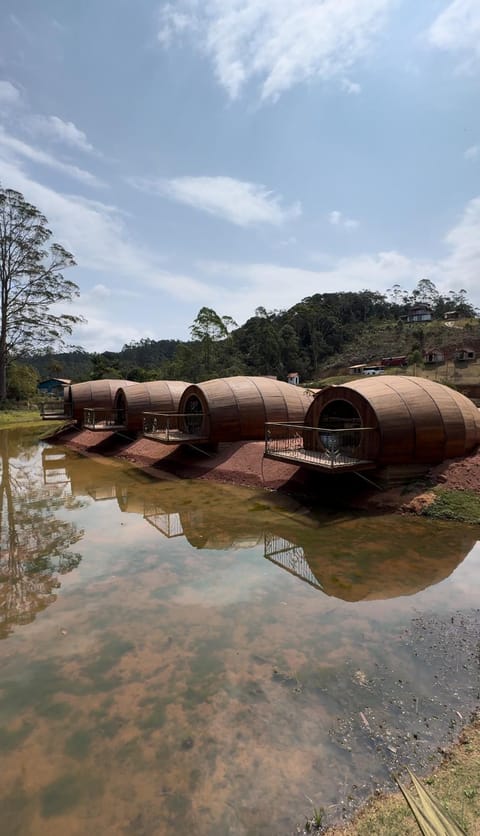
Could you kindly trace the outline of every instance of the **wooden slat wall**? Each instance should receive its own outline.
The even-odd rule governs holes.
[[[141,432],[143,425],[142,413],[147,411],[168,412],[178,412],[179,405],[181,397],[189,384],[183,381],[161,380],[163,381],[150,381],[120,388],[115,395],[114,407],[125,409],[125,419],[128,432]]]
[[[190,396],[195,395],[202,404],[205,416],[204,425],[205,433],[211,442],[264,439],[265,421],[292,422],[303,423],[306,412],[311,402],[311,396],[305,389],[280,381],[264,377],[251,377],[239,376],[212,380],[188,387],[183,394],[179,407],[179,412],[186,412],[185,406]]]
[[[81,426],[83,422],[83,409],[93,407],[110,409],[113,405],[115,396],[119,388],[135,385],[135,382],[124,380],[105,379],[101,380],[88,381],[71,385],[66,392],[65,396],[73,405],[73,416],[79,425]]]
[[[305,419],[306,426],[321,426],[321,412],[328,403],[334,400],[345,400],[355,407],[361,418],[363,426],[376,426],[378,431],[367,439],[371,455],[366,456],[382,465],[420,462],[426,464],[439,462],[446,458],[464,455],[474,449],[480,442],[480,412],[470,400],[457,392],[441,384],[422,378],[399,375],[382,375],[323,390],[318,393]],[[305,433],[305,443],[314,448],[318,443],[318,433]]]

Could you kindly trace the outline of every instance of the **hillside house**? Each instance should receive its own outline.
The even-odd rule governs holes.
[[[454,356],[455,361],[461,362],[465,362],[474,361],[476,358],[476,353],[474,349],[470,347],[463,347],[456,350]]]
[[[406,315],[399,318],[407,323],[430,322],[433,317],[432,309],[427,305],[423,303],[418,303],[409,309]]]
[[[352,375],[358,374],[359,375],[363,373],[363,369],[364,369],[366,365],[365,363],[360,363],[362,364],[357,364],[353,365],[348,368],[348,373]]]
[[[445,362],[445,352],[440,349],[430,349],[424,352],[424,364],[440,364]]]
[[[292,372],[287,374],[287,383],[294,385],[299,385],[300,381],[299,373],[297,372]]]
[[[445,321],[455,321],[459,319],[460,319],[460,314],[458,311],[454,310],[455,311],[449,311],[445,312],[443,316]]]

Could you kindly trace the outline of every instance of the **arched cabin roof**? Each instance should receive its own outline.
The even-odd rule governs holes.
[[[128,431],[141,431],[143,425],[142,412],[177,412],[181,396],[190,383],[182,381],[158,380],[139,383],[119,388],[115,395],[114,404],[115,409],[125,409],[125,424]]]
[[[111,379],[102,379],[73,384],[65,388],[64,393],[64,400],[66,404],[71,404],[72,416],[80,425],[83,423],[84,409],[92,407],[99,409],[111,409],[115,396],[119,388],[135,385],[134,381]]]
[[[189,386],[183,393],[179,407],[179,413],[190,413],[195,406],[199,417],[195,432],[213,442],[263,439],[265,432],[265,422],[296,422],[303,424],[304,418],[311,401],[311,394],[303,388],[267,377],[238,376],[211,380],[195,385]]]
[[[433,463],[470,453],[480,442],[480,412],[469,399],[449,387],[424,378],[395,375],[384,375],[326,388],[316,396],[305,418],[305,427],[322,427],[322,415],[327,405],[342,402],[352,407],[358,418],[352,426],[372,428],[370,433],[362,434],[363,456],[380,464]],[[317,434],[306,431],[305,436],[305,445],[315,450],[319,443]]]

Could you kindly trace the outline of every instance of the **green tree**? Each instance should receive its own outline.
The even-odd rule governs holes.
[[[194,341],[199,341],[202,347],[203,362],[207,375],[211,372],[213,364],[215,343],[227,339],[231,330],[238,325],[231,317],[218,315],[215,310],[207,307],[202,307],[190,328],[190,332]]]
[[[9,400],[28,400],[34,397],[37,393],[37,387],[39,378],[36,370],[31,366],[23,364],[14,361],[9,365],[8,374],[8,379],[7,396]]]
[[[61,343],[63,335],[71,333],[74,324],[80,321],[81,317],[56,312],[52,308],[60,303],[71,301],[79,292],[76,284],[63,278],[62,270],[75,265],[73,257],[66,249],[57,243],[49,243],[52,234],[47,225],[47,220],[37,208],[27,202],[21,193],[0,187],[0,402],[6,400],[8,367],[11,359],[21,354],[31,354],[39,349]]]

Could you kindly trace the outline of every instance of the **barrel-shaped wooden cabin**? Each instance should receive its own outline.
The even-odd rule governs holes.
[[[129,432],[140,432],[143,428],[143,414],[151,412],[168,413],[177,412],[182,394],[190,384],[184,381],[158,380],[139,383],[119,388],[114,399],[114,408],[122,419],[125,429]]]
[[[302,423],[312,399],[311,393],[304,389],[272,378],[239,376],[211,380],[186,388],[179,402],[179,421],[180,439],[186,441],[192,439],[211,443],[261,439],[265,438],[265,421]]]
[[[418,463],[431,464],[470,453],[480,442],[480,412],[468,398],[446,386],[424,378],[396,375],[387,375],[326,388],[317,394],[305,418],[305,427],[304,438],[304,448],[321,452],[336,449],[341,457],[343,448],[354,459],[373,462],[377,466]]]
[[[64,393],[65,411],[71,415],[79,426],[84,426],[84,410],[95,409],[99,417],[102,410],[107,414],[112,408],[117,391],[120,387],[125,388],[136,384],[132,381],[111,379],[103,379],[78,383],[65,387]]]

